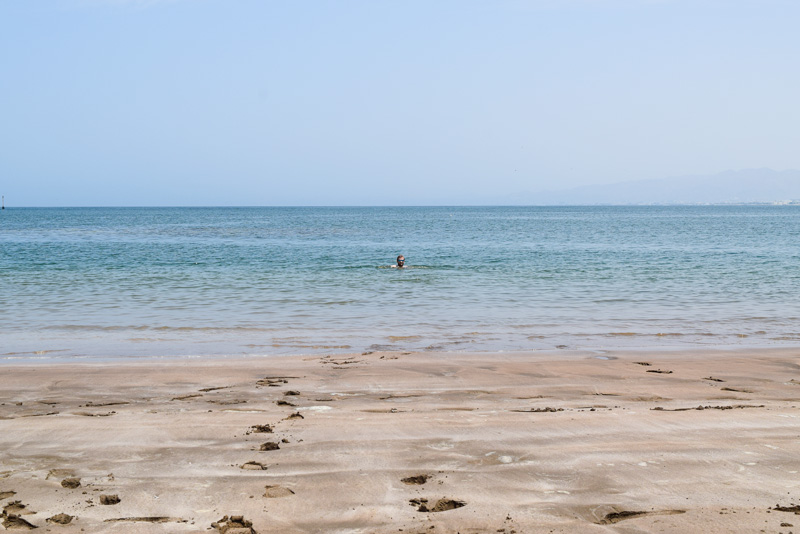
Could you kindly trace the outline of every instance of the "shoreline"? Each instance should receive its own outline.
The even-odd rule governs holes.
[[[366,354],[89,362],[60,362],[53,365],[3,364],[0,387],[0,507],[10,516],[55,532],[107,532],[111,522],[131,532],[229,532],[357,532],[454,533],[503,532],[788,532],[797,515],[775,509],[799,505],[800,348],[658,351],[544,351],[512,353],[427,353],[375,352]],[[68,524],[47,523],[60,513],[74,517]],[[101,504],[101,495],[118,495],[119,504]],[[62,481],[79,477],[79,488],[64,487]],[[252,525],[229,523],[232,516],[241,516]]]
[[[738,344],[696,345],[653,346],[606,346],[594,348],[579,347],[536,349],[482,350],[417,350],[407,349],[359,351],[353,350],[339,352],[335,350],[316,352],[278,353],[273,354],[256,352],[220,354],[215,353],[125,355],[101,356],[95,355],[50,357],[45,354],[60,350],[29,351],[0,354],[0,368],[21,367],[32,365],[64,366],[75,365],[124,365],[137,363],[146,364],[161,362],[229,362],[257,360],[264,361],[299,358],[318,358],[324,356],[344,358],[380,353],[404,353],[424,355],[431,355],[435,357],[468,357],[497,355],[501,357],[551,357],[555,359],[570,358],[579,355],[587,355],[602,359],[603,355],[612,358],[635,352],[660,355],[675,354],[736,354],[741,352],[776,353],[800,351],[800,344],[773,345],[758,344],[748,345]],[[35,357],[26,357],[25,354],[35,354]]]

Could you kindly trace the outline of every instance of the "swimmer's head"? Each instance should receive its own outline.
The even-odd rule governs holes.
[[[405,259],[403,255],[399,255],[397,258],[397,266],[399,267],[403,267],[405,262]]]

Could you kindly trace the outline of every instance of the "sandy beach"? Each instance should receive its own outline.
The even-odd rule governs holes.
[[[330,356],[18,365],[4,365],[0,374],[0,504],[5,528],[60,532],[216,532],[511,533],[800,532],[800,350],[760,350],[659,352],[414,353],[384,352]]]

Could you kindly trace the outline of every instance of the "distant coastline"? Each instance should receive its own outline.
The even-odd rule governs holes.
[[[666,206],[695,205],[707,206],[718,205],[800,205],[800,170],[745,169],[736,171],[726,171],[711,175],[695,175],[584,186],[566,189],[534,192],[524,192],[504,199],[527,205],[662,205]]]

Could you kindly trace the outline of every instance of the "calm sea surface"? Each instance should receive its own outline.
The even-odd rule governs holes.
[[[381,349],[467,351],[572,348],[800,345],[800,206],[749,207],[552,207],[298,208],[135,208],[7,209],[0,213],[0,358],[9,361],[27,359],[346,352]],[[403,270],[387,268],[401,252],[411,267]]]

